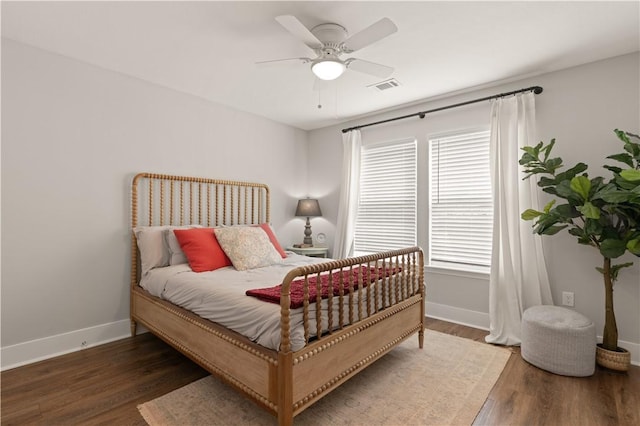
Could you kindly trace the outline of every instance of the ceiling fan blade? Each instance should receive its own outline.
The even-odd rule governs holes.
[[[394,33],[398,30],[397,26],[388,18],[384,18],[348,38],[344,43],[346,53],[350,53],[363,48]]]
[[[261,66],[286,65],[291,64],[296,62],[302,64],[310,63],[312,60],[309,58],[301,57],[296,58],[291,58],[272,60],[255,62],[256,65]]]
[[[360,59],[351,58],[344,62],[346,66],[349,69],[368,74],[378,77],[383,78],[389,77],[393,72],[394,68]]]
[[[276,21],[292,34],[306,45],[312,49],[320,49],[322,46],[322,42],[315,37],[308,28],[303,25],[295,16],[289,15],[276,16]]]

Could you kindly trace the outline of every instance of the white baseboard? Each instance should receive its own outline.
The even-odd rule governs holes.
[[[0,368],[3,371],[46,359],[129,337],[130,333],[130,321],[126,319],[70,332],[33,340],[1,348],[0,357],[1,361]]]
[[[448,305],[439,304],[430,302],[426,302],[425,307],[427,316],[433,318],[484,330],[489,330],[489,314],[482,312],[469,310]]]
[[[467,326],[484,330],[489,330],[489,314],[483,312],[473,311],[451,306],[429,302],[426,302],[426,315],[433,318]],[[618,345],[628,350],[631,354],[631,362],[633,365],[640,366],[640,344],[620,340]],[[598,342],[602,343],[602,336],[597,336]]]
[[[0,372],[39,361],[125,338],[130,336],[130,321],[127,319],[39,339],[0,348]],[[426,302],[426,315],[433,318],[484,330],[489,330],[489,314],[431,302]],[[631,364],[640,366],[640,344],[620,340],[618,344],[631,352]],[[148,331],[138,324],[138,334]],[[602,341],[602,337],[598,335],[598,342]]]

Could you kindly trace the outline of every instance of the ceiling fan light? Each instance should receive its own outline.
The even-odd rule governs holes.
[[[333,80],[337,78],[342,75],[345,70],[345,66],[343,62],[339,60],[329,59],[325,59],[313,63],[311,67],[313,72],[319,79],[326,80]]]

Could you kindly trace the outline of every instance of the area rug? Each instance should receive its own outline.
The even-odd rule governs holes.
[[[417,336],[413,336],[294,418],[294,424],[299,425],[468,425],[472,424],[512,353],[507,349],[433,331],[426,330],[423,351],[418,348]],[[152,426],[277,425],[277,419],[233,389],[211,375],[137,407],[147,423]]]

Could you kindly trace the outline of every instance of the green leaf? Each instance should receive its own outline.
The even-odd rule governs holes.
[[[556,141],[554,137],[547,146],[543,148],[544,154],[545,152],[544,158],[545,163],[548,159],[552,149],[555,144]],[[563,160],[560,160],[560,164],[561,162]]]
[[[624,240],[611,238],[603,241],[600,245],[600,252],[604,257],[611,258],[616,258],[621,256],[625,253],[626,249],[626,244]]]
[[[640,145],[636,143],[632,143],[630,142],[625,144],[624,149],[628,152],[635,158],[637,158],[640,154]]]
[[[591,199],[593,200],[602,199],[603,196],[617,191],[617,188],[615,184],[611,183],[608,184],[600,188],[592,195]]]
[[[569,235],[570,234],[579,237],[584,235],[585,233],[583,229],[578,227],[575,227],[568,230]]]
[[[638,142],[640,139],[636,137],[636,142],[634,142],[630,141],[629,143],[625,144],[625,147],[630,146],[631,148],[630,150],[634,158],[634,159],[638,160],[638,156],[640,156],[640,145]],[[628,136],[631,136],[631,133],[627,133]]]
[[[588,219],[586,219],[584,229],[585,233],[589,235],[596,236],[600,235],[602,233],[603,229],[602,225],[600,224],[598,220]]]
[[[605,192],[600,194],[599,198],[603,200],[608,203],[612,203],[614,204],[626,202],[630,200],[634,196],[630,191],[613,189],[615,190],[611,191],[609,190]]]
[[[631,191],[616,191],[616,192],[608,194],[603,197],[603,200],[609,203],[617,204],[618,203],[624,203],[630,201],[634,196]]]
[[[623,268],[632,266],[634,264],[631,262],[621,264],[613,265],[612,264],[610,270],[612,281],[617,281],[619,271]]]
[[[614,239],[612,240],[620,239],[618,230],[615,228],[611,226],[603,226],[603,229],[601,233],[601,240]]]
[[[628,166],[633,168],[634,166],[633,161],[633,157],[630,155],[626,153],[619,153],[621,154],[616,154],[608,156],[605,158],[613,159],[620,162],[627,164]]]
[[[570,180],[577,175],[587,170],[588,166],[583,163],[578,163],[578,164],[562,173],[557,174],[556,177],[557,182],[561,182],[563,180]]]
[[[568,225],[555,225],[565,222],[563,218],[559,216],[552,214],[542,214],[538,219],[534,227],[534,232],[541,235],[545,234],[548,235],[552,235],[556,233],[560,230],[568,226]]]
[[[583,237],[578,238],[578,243],[584,245],[595,246],[593,242],[587,237],[585,236],[581,236]]]
[[[543,163],[548,173],[554,174],[556,170],[562,166],[562,159],[560,158],[554,158],[544,161],[544,163]]]
[[[543,187],[544,187],[556,184],[556,179],[552,179],[545,176],[544,176],[540,178],[538,182],[538,186]]]
[[[553,200],[552,200],[544,206],[543,210],[545,213],[549,213],[549,212],[555,203],[557,201]]]
[[[541,215],[543,213],[532,209],[527,209],[521,214],[521,218],[526,221],[532,220]]]
[[[604,165],[603,167],[608,170],[609,170],[615,174],[619,174],[622,170],[620,167]]]
[[[577,209],[569,204],[560,204],[553,209],[553,213],[559,216],[569,219],[579,217],[581,214],[577,210]]]
[[[619,175],[617,176],[616,176],[614,180],[616,185],[620,188],[632,191],[633,190],[638,186],[638,184],[632,181],[625,179]],[[621,173],[624,172],[623,170]]]
[[[577,176],[572,178],[570,182],[570,188],[581,196],[583,200],[589,200],[589,194],[591,187],[591,182],[587,177],[583,176]]]
[[[532,162],[537,161],[537,159],[529,154],[525,153],[525,155],[524,153],[519,161],[519,164],[525,166]]]
[[[557,195],[563,198],[567,199],[573,197],[574,197],[574,192],[571,188],[569,180],[565,180],[556,185],[556,191]]]
[[[618,138],[622,141],[626,143],[630,143],[630,140],[625,132],[618,129],[615,129],[614,131]]]
[[[579,244],[588,245],[593,245],[593,243],[589,237],[589,235],[583,229],[576,226],[577,227],[569,228],[568,233],[578,238],[578,242]]]
[[[529,168],[535,167],[536,165],[540,166],[539,156],[539,152],[543,145],[543,142],[539,142],[535,147],[527,146],[521,148],[524,152],[519,162],[520,165],[526,166]]]
[[[537,158],[539,151],[540,147],[542,146],[542,142],[541,142],[535,147],[527,146],[521,147],[521,150],[526,151],[524,152],[535,159],[536,158]]]
[[[637,256],[640,256],[640,238],[636,238],[638,239],[633,239],[628,241],[626,247],[628,251]]]
[[[554,235],[563,229],[564,229],[569,225],[556,225],[545,228],[541,233],[541,234],[546,235]]]
[[[631,182],[640,181],[640,170],[630,169],[626,169],[628,170],[623,170],[620,172],[620,176],[624,179]]]
[[[600,218],[600,210],[590,202],[588,200],[584,205],[580,206],[577,206],[576,209],[582,213],[586,218],[591,219],[596,219],[596,220]]]
[[[592,197],[594,193],[598,191],[604,187],[605,186],[604,179],[603,177],[599,176],[592,179],[591,180],[591,184],[590,197]]]

